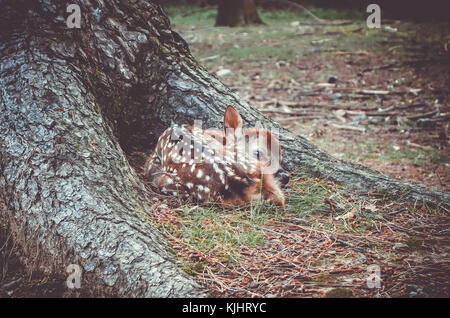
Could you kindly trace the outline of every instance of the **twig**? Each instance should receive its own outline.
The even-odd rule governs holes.
[[[403,208],[400,209],[392,212],[387,213],[389,214],[387,215],[395,215],[402,212],[407,212],[407,209]]]
[[[313,119],[319,119],[324,117],[322,116],[293,116],[289,117],[277,117],[272,119],[275,121],[287,121],[296,120]]]
[[[308,223],[308,221],[302,219],[296,218],[280,218],[280,221],[288,223],[291,223],[303,225],[307,225]]]
[[[408,146],[415,147],[415,148],[424,149],[424,150],[427,149],[427,148],[428,147],[424,146],[414,143],[410,142],[410,140],[407,140],[406,142]]]
[[[21,277],[19,278],[14,280],[8,283],[3,284],[0,288],[0,290],[5,290],[5,291],[9,288],[11,288],[15,286],[16,285],[21,282],[22,278]]]
[[[331,239],[339,243],[350,247],[359,251],[363,253],[367,253],[367,250],[365,248],[359,247],[352,243],[338,238],[332,235],[331,234],[330,239]]]

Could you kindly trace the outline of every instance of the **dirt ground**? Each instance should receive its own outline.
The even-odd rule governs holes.
[[[450,187],[450,149],[449,138],[450,98],[450,24],[424,23],[420,24],[404,21],[383,21],[381,29],[367,29],[362,13],[320,10],[312,11],[329,21],[328,25],[317,25],[301,12],[262,11],[261,16],[267,25],[230,28],[214,27],[215,8],[172,7],[168,9],[173,27],[188,43],[194,56],[210,71],[252,105],[290,130],[304,136],[336,157],[357,162],[400,179],[421,183],[431,187],[448,191]],[[149,219],[166,237],[183,270],[192,275],[216,297],[449,297],[450,278],[449,237],[450,224],[449,211],[441,207],[430,207],[417,202],[397,202],[392,198],[373,195],[361,197],[348,193],[338,185],[322,180],[298,177],[291,180],[287,192],[288,209],[282,212],[271,206],[253,205],[246,209],[230,211],[213,206],[199,206],[162,197],[154,199],[154,209],[149,214]],[[30,273],[15,255],[15,247],[10,239],[7,224],[0,224],[0,297],[63,297],[80,296],[66,293],[64,275],[49,275],[37,272]]]

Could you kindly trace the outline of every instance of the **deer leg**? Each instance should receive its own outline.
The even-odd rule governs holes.
[[[285,209],[285,198],[278,181],[273,174],[267,174],[263,175],[263,198],[268,201],[280,206],[284,209]]]

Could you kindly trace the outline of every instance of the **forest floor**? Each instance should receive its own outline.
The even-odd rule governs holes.
[[[315,14],[329,21],[330,25],[317,25],[303,12],[259,11],[266,25],[230,28],[214,27],[216,8],[168,7],[172,26],[188,43],[193,54],[201,64],[255,107],[295,133],[302,135],[334,156],[359,163],[406,181],[412,181],[446,191],[450,189],[450,148],[449,139],[450,93],[450,24],[383,21],[381,29],[367,29],[364,13],[314,9]],[[292,178],[286,191],[287,209],[283,211],[274,206],[256,203],[244,209],[228,210],[212,205],[201,206],[166,198],[154,198],[154,209],[149,214],[150,220],[166,237],[183,270],[192,275],[216,297],[450,297],[450,217],[447,209],[375,195],[357,196],[328,181],[297,176]],[[16,249],[9,237],[8,224],[0,224],[0,297],[47,297],[74,296],[66,291],[64,273],[51,276],[39,272],[29,273],[15,255]]]
[[[186,40],[198,61],[252,105],[290,130],[307,138],[336,157],[362,164],[402,180],[415,182],[446,191],[450,190],[450,145],[449,141],[450,95],[450,24],[424,23],[418,24],[402,21],[383,21],[381,29],[367,29],[365,15],[350,11],[313,10],[319,17],[328,19],[329,25],[315,25],[305,13],[278,11],[260,11],[266,26],[214,27],[215,9],[211,8],[170,7],[169,12],[173,28]],[[317,179],[297,177],[291,179],[287,191],[287,209],[283,212],[272,206],[255,204],[246,209],[230,211],[219,207],[190,205],[154,199],[156,208],[151,214],[153,221],[165,234],[184,269],[219,297],[448,297],[450,284],[449,210],[429,207],[419,202],[405,203],[395,199],[371,195],[364,197],[353,195],[335,184]]]

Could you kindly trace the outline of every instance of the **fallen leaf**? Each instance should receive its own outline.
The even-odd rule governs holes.
[[[378,209],[374,204],[367,204],[369,205],[365,206],[365,209],[371,211],[371,212],[375,212],[379,210]]]
[[[339,216],[336,218],[337,220],[342,219],[342,220],[353,219],[355,216],[356,209],[354,207],[351,211],[343,215]]]

